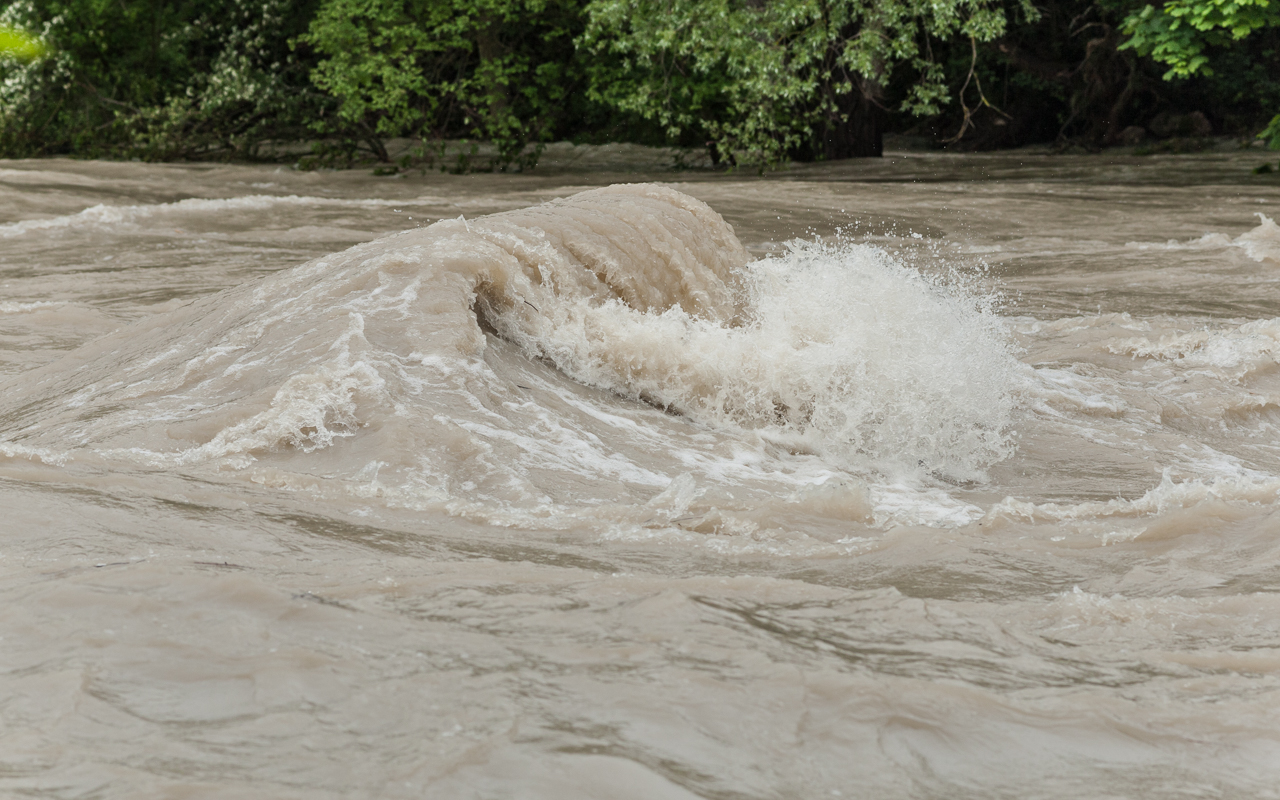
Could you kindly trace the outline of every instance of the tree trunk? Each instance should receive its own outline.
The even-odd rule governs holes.
[[[479,57],[481,70],[492,67],[493,63],[507,54],[507,50],[498,37],[499,22],[484,14],[480,19],[480,25],[476,34],[477,53]],[[491,120],[496,121],[507,108],[509,104],[509,87],[495,76],[491,76],[486,90],[489,98],[489,114]]]
[[[872,157],[881,157],[883,153],[884,112],[879,102],[880,86],[872,81],[859,79],[854,82],[854,90],[837,98],[836,105],[839,113],[828,120],[822,135],[822,151],[825,160]]]

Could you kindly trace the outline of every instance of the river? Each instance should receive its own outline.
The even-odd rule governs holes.
[[[1259,150],[1177,156],[895,153],[882,160],[808,165],[763,175],[665,170],[632,148],[556,149],[529,175],[294,171],[276,166],[0,161],[0,724],[0,795],[45,798],[1077,798],[1280,798],[1280,227],[1280,180],[1249,174]]]

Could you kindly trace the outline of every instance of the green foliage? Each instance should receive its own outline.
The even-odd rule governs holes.
[[[1123,32],[1132,37],[1123,45],[1169,66],[1165,79],[1190,77],[1198,72],[1211,73],[1206,47],[1221,46],[1244,38],[1260,28],[1280,25],[1280,0],[1171,0],[1158,9],[1148,5],[1128,16],[1122,26]]]
[[[1258,134],[1258,138],[1263,139],[1271,150],[1280,150],[1280,113],[1272,119],[1268,125],[1262,132]]]
[[[270,136],[296,135],[302,118],[325,101],[305,88],[305,73],[287,48],[291,15],[296,17],[300,4],[281,0],[206,0],[202,2],[165,2],[155,0],[19,0],[0,11],[0,23],[37,30],[50,47],[50,56],[31,64],[0,64],[0,151],[14,156],[69,152],[84,155],[128,155],[149,158],[193,157],[219,154],[252,156],[257,143]]]
[[[776,163],[795,151],[811,148],[822,133],[856,121],[857,105],[880,104],[883,86],[897,69],[905,68],[915,77],[899,104],[913,114],[933,114],[951,98],[943,69],[932,57],[931,42],[956,37],[985,42],[1003,35],[1008,21],[1001,6],[985,0],[594,0],[587,6],[588,24],[580,43],[592,56],[592,97],[659,122],[673,139],[691,131],[711,141],[720,153],[751,164]],[[1019,5],[1029,19],[1037,13],[1029,1]]]
[[[1260,134],[1280,150],[1280,0],[1100,0],[999,0],[0,0],[0,157],[57,154],[146,158],[257,158],[272,140],[316,139],[314,150],[301,164],[342,166],[376,157],[390,170],[385,139],[418,136],[417,156],[397,159],[399,169],[429,161],[454,170],[532,168],[544,142],[559,138],[596,144],[622,140],[655,145],[708,146],[714,160],[763,167],[788,160],[872,155],[885,127],[922,133],[952,147],[984,149],[1055,140],[1093,148],[1141,137],[1157,115],[1203,113],[1216,131]]]
[[[1163,79],[1186,78],[1197,74],[1212,75],[1214,71],[1210,64],[1209,48],[1226,46],[1239,41],[1264,28],[1280,26],[1280,0],[1171,0],[1158,9],[1149,5],[1129,15],[1123,23],[1122,30],[1131,37],[1123,46],[1134,50],[1168,66]],[[1280,114],[1258,135],[1273,149],[1280,149]]]
[[[378,137],[411,136],[438,140],[448,136],[475,137],[496,143],[499,154],[497,166],[532,166],[540,149],[535,144],[549,138],[564,118],[567,99],[581,77],[572,42],[582,25],[578,0],[326,0],[301,41],[312,46],[324,57],[312,73],[314,84],[339,99],[338,122]],[[319,128],[332,132],[335,122],[325,122]]]
[[[34,60],[42,56],[46,51],[46,47],[40,39],[12,26],[0,24],[0,57],[25,62]]]

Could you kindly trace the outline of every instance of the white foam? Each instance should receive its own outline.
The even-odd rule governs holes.
[[[1202,330],[1162,337],[1153,342],[1146,337],[1119,341],[1109,347],[1112,353],[1179,362],[1185,368],[1211,368],[1235,378],[1275,365],[1280,357],[1280,317],[1253,321],[1222,330]]]
[[[1280,265],[1280,228],[1273,219],[1267,217],[1261,213],[1257,213],[1261,223],[1255,228],[1238,237],[1234,243],[1245,250],[1249,257],[1257,261],[1269,261],[1274,264]]]
[[[62,307],[66,303],[51,301],[33,301],[29,302],[9,301],[0,301],[0,314],[18,314],[29,313],[46,309]]]
[[[821,454],[853,469],[877,464],[920,465],[969,479],[1011,451],[1008,434],[1017,369],[998,319],[957,290],[933,284],[878,249],[866,246],[793,243],[785,255],[748,264],[741,271],[743,310],[736,321],[704,316],[675,305],[660,313],[642,312],[620,301],[592,302],[591,298],[542,295],[538,307],[544,323],[528,324],[525,309],[515,321],[499,320],[499,328],[533,352],[546,357],[582,381],[672,408],[708,423],[768,431],[778,445]]]
[[[328,198],[292,195],[283,196],[263,195],[251,195],[224,199],[191,198],[169,203],[115,206],[101,204],[90,207],[75,214],[0,224],[0,238],[12,238],[33,232],[90,227],[111,228],[130,226],[154,217],[172,214],[213,213],[265,210],[282,205],[346,207],[359,208],[406,207],[418,205],[436,205],[442,202],[439,198],[427,197],[405,200]]]
[[[1248,257],[1255,261],[1280,265],[1280,228],[1273,219],[1259,212],[1255,214],[1261,222],[1258,226],[1234,238],[1222,233],[1207,233],[1198,238],[1186,241],[1170,240],[1161,244],[1145,242],[1127,242],[1126,247],[1143,250],[1163,249],[1168,250],[1208,250],[1234,247],[1243,250]]]
[[[1067,370],[1042,367],[1025,372],[1024,394],[1030,405],[1037,412],[1053,416],[1060,416],[1065,412],[1105,417],[1120,417],[1131,411],[1132,407],[1122,397],[1109,393],[1095,380]]]
[[[1100,502],[1038,504],[1007,497],[989,509],[983,519],[985,523],[999,518],[1018,519],[1033,522],[1056,522],[1110,519],[1133,519],[1158,516],[1189,508],[1208,501],[1235,503],[1274,504],[1280,496],[1280,478],[1259,473],[1224,475],[1205,480],[1200,478],[1175,482],[1170,470],[1164,470],[1160,483],[1135,500],[1119,498]]]
[[[984,513],[981,507],[955,499],[942,489],[925,489],[902,483],[871,486],[871,498],[874,505],[874,523],[876,527],[885,528],[896,526],[922,526],[948,528],[965,526],[981,519]]]
[[[56,452],[43,448],[31,447],[9,442],[0,442],[0,456],[12,459],[24,459],[61,467],[71,460],[70,454]]]

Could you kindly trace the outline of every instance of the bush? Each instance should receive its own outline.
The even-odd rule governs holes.
[[[602,101],[660,122],[673,138],[692,130],[726,160],[765,165],[793,157],[841,158],[880,154],[884,115],[889,102],[913,114],[934,114],[951,98],[943,67],[931,55],[935,44],[955,37],[970,45],[1000,37],[1006,30],[1006,13],[998,3],[985,0],[779,0],[760,2],[735,0],[593,0],[587,8],[590,21],[582,44],[593,56],[593,93]],[[894,103],[885,90],[896,72],[910,75]],[[1029,2],[1012,4],[1027,18],[1038,14]]]
[[[0,21],[38,33],[50,47],[49,55],[32,63],[0,63],[0,153],[12,156],[60,154],[129,156],[146,158],[253,157],[258,144],[267,138],[296,137],[305,131],[305,119],[319,113],[329,100],[306,85],[306,68],[289,48],[289,36],[302,32],[296,23],[311,16],[307,5],[280,0],[207,0],[197,3],[159,3],[143,0],[21,0],[0,11]]]
[[[317,125],[322,132],[356,130],[377,149],[381,138],[408,136],[431,140],[472,137],[493,142],[498,151],[495,167],[531,167],[536,161],[540,143],[549,140],[566,122],[570,98],[583,78],[573,43],[582,26],[578,0],[326,0],[301,41],[313,47],[323,58],[312,73],[313,83],[339,100],[336,118]]]

